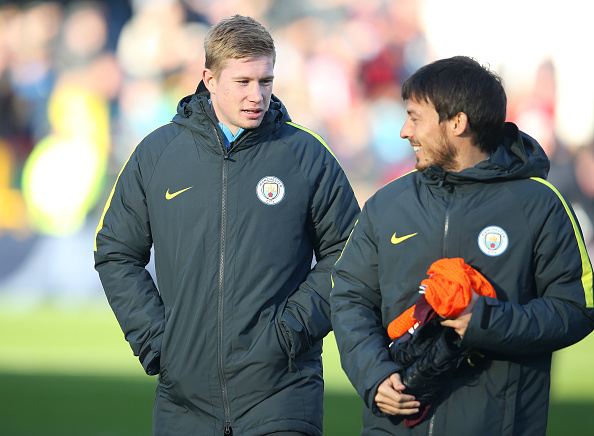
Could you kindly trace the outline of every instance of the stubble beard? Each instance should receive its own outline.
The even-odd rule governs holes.
[[[458,151],[450,141],[449,141],[444,132],[440,136],[438,146],[434,149],[421,161],[417,155],[417,162],[415,168],[419,171],[423,171],[433,165],[435,165],[447,171],[454,171],[457,167]]]

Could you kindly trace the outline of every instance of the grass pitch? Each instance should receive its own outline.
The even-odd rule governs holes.
[[[68,436],[150,435],[152,407],[156,378],[146,376],[124,339],[115,319],[104,300],[100,300],[92,306],[64,308],[48,306],[20,311],[0,309],[0,433],[11,436],[52,435]],[[594,384],[589,369],[594,358],[594,334],[579,343],[556,353],[553,362],[553,381],[548,436],[592,434],[594,426]],[[324,435],[329,436],[360,435],[362,403],[339,366],[338,354],[332,334],[325,341],[324,372],[326,383]]]

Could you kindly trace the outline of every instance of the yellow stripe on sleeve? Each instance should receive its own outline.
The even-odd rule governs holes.
[[[335,263],[335,266],[342,257],[343,254],[350,240],[355,228],[358,223],[359,219],[357,219],[353,226],[353,230],[352,228],[351,231],[347,240],[339,257]],[[334,287],[334,283],[333,276],[331,273],[331,289],[335,288]]]
[[[94,241],[94,251],[97,251],[97,236],[99,232],[103,227],[103,223],[105,215],[110,206],[112,198],[114,194],[116,186],[122,173],[124,169],[128,163],[131,156],[129,156],[126,162],[123,166],[119,173],[117,178],[111,191],[105,206],[102,214],[100,220],[96,229]]]
[[[323,139],[323,138],[314,132],[308,129],[293,122],[287,122],[287,124],[304,131],[310,134],[316,138],[330,153],[341,167],[342,168],[338,159]],[[345,176],[348,182],[348,177],[345,171]],[[349,183],[352,190],[352,185],[349,180]],[[356,197],[355,193],[353,192],[353,193],[355,195],[355,199]]]
[[[580,252],[582,267],[582,276],[581,278],[585,294],[586,307],[590,308],[594,308],[594,280],[592,266],[589,259],[585,244],[579,230],[578,225],[573,215],[570,211],[568,204],[558,190],[551,184],[545,180],[540,178],[532,177],[531,179],[541,183],[549,187],[558,197],[561,201],[571,221]]]
[[[324,146],[332,155],[337,161],[338,162],[337,158],[329,147],[325,142],[321,136],[310,130],[293,122],[288,122],[286,123],[290,125],[301,130],[305,131],[309,133],[321,142]]]
[[[120,171],[112,189],[109,196],[100,219],[100,220],[96,229],[94,241],[94,250],[97,251],[97,236],[99,232],[103,227],[103,223],[105,215],[110,206],[117,184],[122,173],[124,169],[128,163],[132,155],[136,149],[136,146],[130,155]],[[172,122],[169,122],[153,130],[153,132],[166,125],[172,124]]]

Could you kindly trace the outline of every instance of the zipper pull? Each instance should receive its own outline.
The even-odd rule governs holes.
[[[233,433],[230,422],[228,421],[226,421],[225,424],[224,435],[227,436],[232,436],[233,434]]]
[[[438,186],[439,188],[443,187],[445,180],[445,175],[444,173],[441,177],[440,182],[439,180]]]

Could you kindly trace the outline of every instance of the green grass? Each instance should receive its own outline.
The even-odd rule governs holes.
[[[151,435],[151,416],[156,378],[145,376],[137,360],[132,354],[113,316],[103,301],[93,307],[62,309],[51,306],[19,312],[0,310],[0,434],[14,436],[45,435],[68,436]],[[594,357],[594,334],[570,348],[556,352],[553,365],[553,381],[548,436],[592,434],[594,426],[594,382],[588,372]],[[356,435],[360,433],[362,403],[340,368],[333,336],[326,339],[324,355],[326,388],[324,435]]]
[[[29,374],[0,373],[0,383],[2,387],[0,398],[0,426],[2,434],[18,436],[41,435],[46,436],[150,435],[152,403],[154,396],[155,380],[132,377]]]

